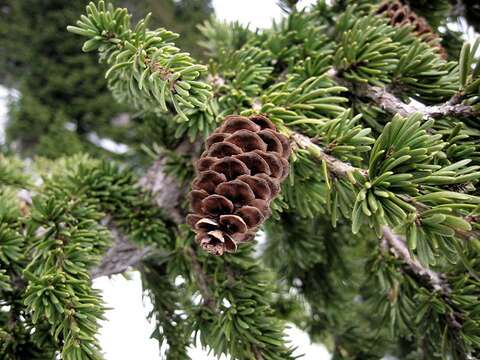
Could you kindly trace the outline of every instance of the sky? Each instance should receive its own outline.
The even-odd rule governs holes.
[[[212,0],[217,17],[229,21],[238,21],[244,24],[249,24],[252,29],[269,27],[274,19],[280,19],[282,15],[282,10],[277,5],[277,0]],[[301,0],[298,5],[300,8],[308,6],[316,2],[315,0]]]
[[[102,278],[94,280],[94,286],[102,290],[106,306],[111,309],[106,312],[107,321],[103,322],[99,338],[106,360],[129,360],[133,359],[146,360],[159,360],[158,341],[149,338],[155,326],[145,319],[152,306],[148,298],[143,298],[140,277],[137,272],[131,272],[128,279],[120,274],[111,278]],[[273,19],[281,19],[282,11],[276,4],[276,0],[212,0],[217,15],[221,20],[233,21],[237,20],[244,24],[249,24],[252,29],[269,27]],[[292,345],[298,348],[295,354],[304,354],[302,360],[327,360],[331,358],[324,346],[316,344],[311,344],[307,334],[290,324],[286,332]],[[198,346],[190,349],[189,356],[195,360],[216,360],[214,356]],[[314,0],[304,0],[300,2],[300,6],[306,6],[314,2]],[[227,360],[223,356],[220,360]]]
[[[7,120],[7,101],[10,96],[14,96],[15,95],[12,91],[8,91],[5,87],[0,86],[0,144],[3,144],[5,140],[5,127]]]

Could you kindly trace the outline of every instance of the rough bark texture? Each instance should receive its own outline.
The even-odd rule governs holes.
[[[439,118],[449,116],[461,118],[468,118],[480,116],[480,111],[476,111],[470,105],[461,104],[461,96],[454,96],[448,101],[440,105],[426,106],[420,103],[416,102],[405,103],[394,94],[389,87],[385,87],[373,86],[368,84],[358,83],[354,83],[346,80],[340,76],[335,69],[329,70],[329,76],[335,80],[339,84],[349,89],[356,97],[368,99],[376,104],[384,110],[392,114],[398,114],[403,116],[407,116],[416,113],[422,113],[424,119]]]
[[[388,226],[382,227],[383,239],[387,242],[387,246],[394,255],[405,263],[410,269],[414,273],[421,278],[426,279],[431,288],[442,293],[442,294],[447,295],[451,292],[449,285],[445,280],[443,275],[425,267],[417,260],[412,257],[406,245],[405,241],[402,237],[395,234],[393,232]]]
[[[165,213],[176,223],[180,223],[184,222],[184,217],[178,207],[181,197],[185,194],[186,190],[179,187],[178,180],[167,174],[164,169],[167,158],[164,156],[160,155],[158,159],[154,162],[145,175],[141,178],[139,183],[141,187],[147,191],[149,191],[153,194],[155,202],[160,208],[164,209]]]
[[[152,192],[155,202],[160,208],[164,209],[166,214],[176,223],[184,223],[184,217],[179,209],[179,205],[180,199],[184,196],[187,189],[181,188],[177,180],[166,173],[165,168],[166,156],[161,154],[148,170],[144,176],[140,179],[139,184],[146,190]],[[126,236],[120,232],[114,226],[110,226],[114,244],[107,252],[99,265],[92,270],[92,277],[110,276],[116,274],[121,273],[132,267],[135,267],[145,256],[150,255],[155,250],[151,247],[141,248],[137,245],[130,242]],[[186,147],[185,145],[181,145],[179,151],[184,152]]]
[[[124,272],[129,268],[136,265],[140,260],[152,251],[151,247],[140,248],[130,242],[127,237],[120,232],[114,227],[110,227],[111,234],[115,244],[107,251],[100,264],[91,271],[92,277],[93,278],[104,276],[108,276]]]

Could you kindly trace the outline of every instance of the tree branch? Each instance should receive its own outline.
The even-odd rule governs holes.
[[[381,245],[385,248],[388,246],[395,255],[403,260],[406,265],[416,274],[422,278],[426,278],[432,289],[440,292],[447,296],[451,291],[444,275],[433,271],[425,267],[417,260],[412,258],[402,236],[395,234],[391,228],[387,226],[382,226],[382,232],[384,241]],[[368,178],[368,170],[355,167],[328,154],[319,146],[312,142],[310,138],[298,133],[292,133],[290,136],[294,144],[300,148],[309,150],[317,160],[326,162],[329,171],[338,177],[349,180],[353,179],[353,173],[361,174],[364,178]],[[408,195],[402,194],[400,197],[404,200],[414,205],[417,211],[426,210],[431,207],[417,201]],[[456,231],[457,236],[465,240],[469,240],[478,236],[478,232],[473,230],[471,231]]]
[[[440,294],[445,302],[450,305],[451,309],[448,309],[444,315],[448,325],[453,331],[455,337],[460,338],[460,334],[459,332],[463,326],[463,317],[454,310],[453,309],[459,305],[453,302],[451,296],[452,290],[444,274],[436,272],[423,266],[419,261],[411,257],[405,242],[404,238],[393,233],[389,227],[385,226],[382,229],[383,236],[381,241],[388,243],[382,247],[388,247],[393,254],[404,262],[413,273],[417,275],[420,279],[425,281],[428,287]]]
[[[442,118],[448,116],[466,118],[480,116],[480,111],[472,109],[472,106],[461,104],[461,94],[454,95],[449,101],[439,105],[425,106],[420,103],[413,102],[409,104],[405,103],[385,87],[374,86],[364,83],[357,83],[348,81],[341,77],[335,69],[331,69],[328,73],[331,78],[341,85],[346,87],[356,96],[362,98],[366,98],[372,101],[385,111],[394,114],[399,114],[403,116],[407,116],[417,112],[422,113],[425,119],[429,119]]]
[[[425,267],[417,260],[411,257],[410,253],[406,245],[404,238],[396,234],[387,226],[383,226],[382,231],[383,239],[387,242],[390,249],[395,256],[400,259],[418,276],[427,280],[427,281],[433,290],[438,291],[444,295],[449,295],[451,291],[449,285],[445,280],[444,275],[436,272]]]
[[[425,279],[431,288],[445,296],[450,295],[451,291],[450,287],[443,274],[439,273],[427,268],[418,261],[412,257],[402,236],[395,234],[391,228],[387,226],[382,226],[382,241],[381,246],[386,250],[388,249],[408,266],[410,270],[422,279]],[[356,172],[367,178],[368,176],[368,170],[357,168],[334,157],[328,154],[320,147],[314,143],[310,138],[298,133],[292,133],[291,137],[294,143],[301,148],[310,150],[313,156],[315,156],[318,160],[326,162],[328,168],[332,173],[341,178],[350,179],[353,173]],[[415,202],[414,199],[408,196],[401,196],[410,202]],[[426,209],[429,207],[417,201],[416,205]],[[463,234],[469,238],[471,234]]]
[[[291,138],[294,144],[300,148],[310,150],[317,159],[321,161],[325,161],[329,170],[337,176],[341,178],[346,178],[351,179],[352,174],[355,172],[359,172],[362,176],[367,177],[368,175],[368,171],[364,169],[357,168],[330,155],[326,153],[324,149],[317,145],[308,137],[299,133],[292,133]]]
[[[182,197],[186,192],[187,189],[182,189],[179,187],[178,180],[166,173],[165,168],[167,157],[161,154],[154,162],[143,177],[140,179],[139,184],[143,189],[152,193],[155,202],[160,208],[164,209],[166,214],[176,223],[184,223],[184,218],[178,206]]]
[[[156,205],[165,210],[165,212],[174,222],[179,224],[184,222],[184,216],[182,215],[178,205],[187,189],[181,189],[176,179],[168,175],[165,171],[165,163],[167,159],[165,155],[160,154],[139,182],[140,186],[147,191],[152,193]],[[134,267],[145,257],[158,250],[148,246],[142,248],[135,244],[129,241],[126,235],[121,233],[113,224],[109,225],[114,242],[112,247],[107,251],[100,264],[92,270],[92,277],[110,276],[116,274],[124,272],[129,268]]]
[[[114,225],[110,224],[110,232],[114,240],[114,244],[106,253],[103,257],[101,263],[90,271],[93,278],[104,276],[109,276],[123,272],[134,266],[153,250],[153,248],[149,246],[141,248],[136,245],[131,243],[126,236],[119,231]]]
[[[309,150],[310,152],[317,160],[326,162],[329,171],[339,178],[347,179],[355,184],[355,180],[352,174],[356,173],[360,174],[363,178],[368,179],[369,175],[367,169],[357,168],[348,163],[342,161],[326,153],[325,150],[316,144],[308,137],[298,133],[291,133],[290,136],[294,144],[300,148]],[[430,209],[431,207],[418,201],[414,198],[406,194],[398,194],[398,197],[412,205],[417,209],[417,214],[420,215],[420,212]],[[480,232],[474,230],[468,231],[456,230],[456,235],[461,238],[467,241],[480,237]],[[476,217],[466,216],[465,220],[469,221],[476,220]]]
[[[320,147],[312,142],[311,139],[298,133],[293,133],[291,136],[295,144],[301,148],[310,150],[317,160],[324,161],[327,163],[328,170],[340,178],[349,179],[354,172],[357,172],[368,178],[368,171],[364,169],[360,169],[333,157],[325,153],[325,151]],[[415,273],[421,276],[427,276],[433,288],[437,290],[442,290],[447,288],[442,282],[439,275],[425,268],[416,260],[412,259],[403,239],[397,235],[387,226],[383,226],[382,229],[383,237],[394,251],[396,255],[402,259],[412,270]]]

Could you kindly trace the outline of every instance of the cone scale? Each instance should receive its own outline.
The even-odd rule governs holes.
[[[409,6],[404,4],[399,0],[386,0],[380,4],[376,12],[378,14],[385,15],[389,20],[389,24],[393,26],[411,26],[414,34],[421,39],[432,46],[438,48],[440,54],[445,60],[447,56],[446,50],[440,45],[440,40],[437,34],[432,29],[425,18],[418,16],[415,12],[411,10]]]
[[[245,117],[233,115],[227,117],[222,125],[206,140],[204,152],[195,165],[197,175],[192,184],[190,195],[191,212],[187,217],[187,222],[196,234],[196,240],[203,249],[214,255],[221,255],[227,252],[235,252],[238,245],[251,240],[260,226],[270,215],[270,203],[279,194],[281,181],[288,175],[289,165],[288,159],[291,153],[290,143],[286,137],[278,132],[275,126],[267,117],[260,115]]]

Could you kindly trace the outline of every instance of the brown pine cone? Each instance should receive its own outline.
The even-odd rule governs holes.
[[[408,25],[412,27],[415,35],[433,47],[437,48],[442,58],[446,59],[447,55],[446,51],[440,44],[440,38],[432,29],[425,18],[417,15],[414,11],[412,11],[408,5],[404,4],[399,0],[387,0],[381,3],[376,11],[376,14],[382,14],[388,17],[390,25],[399,27]]]
[[[227,116],[224,122],[206,141],[206,149],[196,164],[197,177],[193,181],[190,196],[192,213],[187,216],[187,222],[197,234],[196,239],[202,248],[215,255],[221,255],[225,252],[235,252],[238,244],[252,239],[257,229],[270,214],[270,203],[280,190],[280,183],[287,176],[289,168],[288,160],[291,150],[288,139],[277,131],[275,126],[266,116],[256,115],[248,117],[234,116]]]

